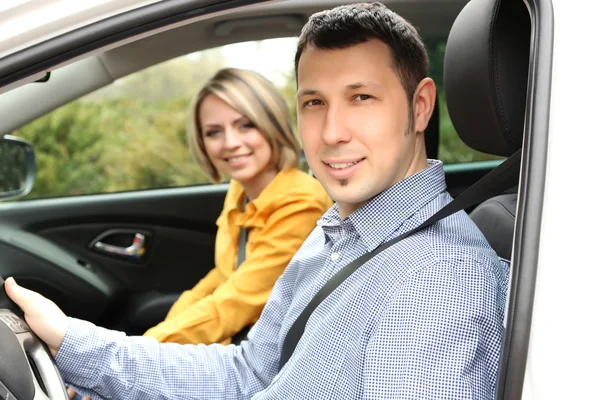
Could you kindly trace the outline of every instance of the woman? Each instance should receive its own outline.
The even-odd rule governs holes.
[[[204,172],[216,183],[221,182],[223,176],[230,177],[230,186],[225,199],[223,211],[217,221],[217,231],[214,268],[190,290],[184,292],[171,308],[165,320],[143,334],[163,342],[190,343],[230,343],[233,336],[257,320],[270,294],[274,284],[324,212],[331,206],[332,202],[318,181],[298,169],[300,147],[293,133],[289,111],[284,100],[272,83],[256,72],[229,68],[220,71],[203,87],[192,103],[188,129],[188,140],[194,157]],[[244,252],[239,250],[240,236],[246,237]],[[82,399],[69,387],[69,398]]]
[[[226,196],[223,210],[217,221],[218,227],[215,252],[215,267],[190,290],[184,292],[171,308],[165,320],[143,334],[165,342],[190,343],[229,343],[234,335],[257,320],[270,294],[274,284],[321,216],[332,203],[322,186],[315,179],[298,169],[300,147],[294,135],[287,105],[272,83],[257,73],[252,71],[228,68],[220,71],[208,82],[193,101],[188,132],[188,138],[194,157],[204,172],[217,184],[225,176],[230,177],[230,187]],[[239,249],[240,237],[246,237],[246,245]]]

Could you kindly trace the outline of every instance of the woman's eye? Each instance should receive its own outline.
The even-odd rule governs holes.
[[[217,130],[209,130],[205,132],[205,136],[208,137],[212,137],[219,133],[219,131]]]
[[[248,122],[241,125],[241,129],[244,130],[249,130],[255,128],[255,126],[252,122]]]

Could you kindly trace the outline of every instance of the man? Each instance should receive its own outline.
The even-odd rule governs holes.
[[[435,85],[428,75],[428,57],[419,36],[410,24],[378,3],[344,6],[313,15],[301,33],[296,59],[299,132],[311,170],[337,203],[326,213],[278,281],[259,320],[241,346],[159,344],[151,338],[130,337],[66,317],[51,302],[8,281],[7,292],[25,311],[29,325],[50,346],[65,380],[87,395],[128,399],[157,398],[330,399],[373,398],[413,399],[418,398],[493,398],[503,329],[502,323],[509,272],[464,212],[458,213],[412,235],[368,261],[325,299],[312,315],[293,354],[280,371],[278,365],[284,339],[293,322],[328,279],[359,256],[413,228],[452,200],[446,190],[441,162],[427,160],[423,135],[435,104]]]

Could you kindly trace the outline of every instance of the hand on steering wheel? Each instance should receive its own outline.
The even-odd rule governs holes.
[[[55,356],[63,340],[67,330],[68,322],[67,316],[61,311],[55,303],[39,294],[18,285],[13,278],[8,278],[5,282],[6,293],[24,312],[26,321],[35,334],[43,341],[47,344],[52,356]]]
[[[73,389],[69,387],[67,390],[67,393],[69,397],[71,400],[75,398],[77,394]],[[81,400],[91,400],[91,397],[87,396],[83,396],[85,397],[80,397]]]
[[[52,357],[58,350],[67,330],[68,319],[54,303],[40,295],[17,285],[10,277],[6,282],[0,276],[0,395],[1,399],[65,400],[69,399],[65,385]],[[49,349],[34,332],[49,344]]]

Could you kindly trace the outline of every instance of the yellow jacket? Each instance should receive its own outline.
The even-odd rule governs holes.
[[[317,221],[333,203],[316,179],[297,169],[292,169],[279,172],[257,198],[246,205],[245,212],[241,212],[239,207],[245,194],[240,183],[232,180],[225,201],[223,210],[217,221],[218,228],[215,246],[215,267],[190,290],[185,291],[173,305],[164,321],[147,331],[144,335],[154,337],[162,342],[191,343],[229,343],[232,337],[246,326],[256,322],[268,298],[275,283],[305,239],[314,228]],[[247,227],[246,260],[236,269],[240,227]]]

